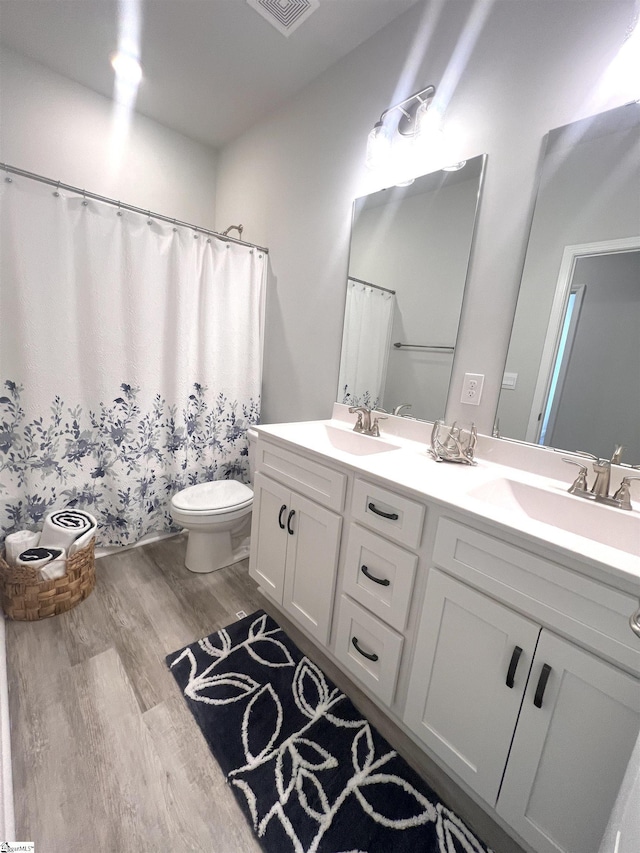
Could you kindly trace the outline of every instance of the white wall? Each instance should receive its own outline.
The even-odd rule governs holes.
[[[218,176],[217,226],[242,220],[246,238],[270,247],[272,278],[267,314],[263,418],[266,422],[326,417],[336,395],[352,200],[378,187],[362,165],[367,134],[385,107],[423,85],[434,82],[448,107],[443,120],[448,163],[487,152],[488,165],[454,369],[448,416],[469,419],[469,407],[458,403],[464,371],[487,374],[482,402],[473,412],[481,431],[491,430],[500,387],[523,260],[543,137],[549,129],[638,98],[637,79],[628,73],[620,88],[606,72],[621,46],[634,11],[634,0],[531,0],[435,1],[427,5],[421,2],[329,70],[283,108],[222,151]],[[424,171],[445,164],[433,162]]]
[[[216,155],[213,150],[142,116],[134,114],[120,158],[113,134],[113,106],[110,100],[12,51],[4,49],[0,53],[0,160],[16,167],[48,177],[203,227],[214,228]]]

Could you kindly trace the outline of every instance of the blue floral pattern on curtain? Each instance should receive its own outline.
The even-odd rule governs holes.
[[[0,400],[0,488],[3,494],[18,494],[13,500],[3,500],[0,512],[4,535],[20,529],[40,530],[45,514],[55,507],[76,506],[92,513],[99,520],[99,545],[127,545],[153,531],[177,531],[168,511],[168,502],[173,494],[186,486],[213,479],[228,478],[249,482],[247,428],[259,420],[259,400],[237,403],[219,392],[212,406],[207,401],[206,388],[197,383],[181,406],[171,405],[157,393],[151,410],[144,410],[138,402],[141,390],[123,382],[111,404],[101,403],[99,411],[86,411],[55,396],[48,415],[28,421],[21,405],[22,386],[7,379]],[[127,484],[122,489],[114,488],[114,483]]]

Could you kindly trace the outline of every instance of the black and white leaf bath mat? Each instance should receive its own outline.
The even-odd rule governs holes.
[[[264,611],[259,611],[167,657],[168,664],[210,748],[263,847],[271,853],[457,853],[487,853],[487,849],[359,713],[348,698],[291,641],[282,629]]]

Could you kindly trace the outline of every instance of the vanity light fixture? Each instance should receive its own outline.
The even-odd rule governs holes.
[[[390,151],[394,134],[398,133],[402,137],[416,137],[420,132],[420,126],[436,91],[434,85],[429,85],[400,102],[390,107],[383,112],[370,133],[368,138],[366,160],[367,166],[372,169],[384,162]]]

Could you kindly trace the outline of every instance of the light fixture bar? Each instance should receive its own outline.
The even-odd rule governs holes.
[[[401,113],[398,123],[397,130],[401,135],[412,135],[415,131],[415,120],[418,109],[423,106],[425,110],[432,101],[436,91],[435,86],[429,85],[400,102],[388,108],[381,114],[379,122],[383,123],[388,115],[397,110]]]

